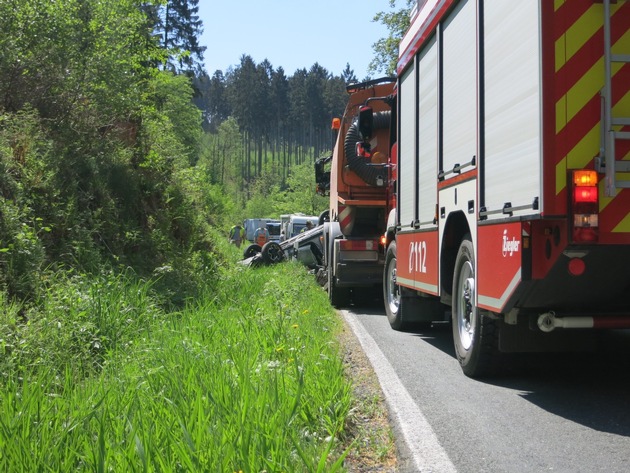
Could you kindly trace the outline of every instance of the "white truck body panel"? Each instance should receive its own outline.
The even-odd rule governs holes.
[[[462,165],[472,160],[477,154],[477,89],[476,14],[475,1],[467,0],[458,4],[445,23],[443,34],[443,170],[447,171],[452,169],[458,164]],[[452,173],[447,178],[453,177]]]
[[[309,220],[312,224],[313,228],[317,226],[319,218],[316,216],[308,216],[303,214],[295,215],[290,215],[288,222],[286,226],[285,234],[285,238],[288,239],[297,236],[302,230],[306,228],[306,224]]]
[[[468,225],[471,231],[471,240],[475,248],[477,244],[477,234],[476,230],[477,226],[476,214],[468,212],[468,201],[475,201],[477,194],[477,180],[470,180],[465,182],[439,190],[439,196],[440,206],[445,208],[445,212],[447,216],[454,213],[459,212],[463,213],[466,217]],[[439,228],[439,241],[442,243],[445,229],[445,219],[441,218]],[[475,251],[475,258],[477,254]],[[438,249],[433,250],[438,251]]]
[[[400,188],[400,220],[402,228],[409,228],[415,219],[415,210],[416,188],[415,175],[416,171],[415,164],[415,135],[416,131],[415,118],[415,111],[414,107],[407,107],[401,110],[400,124],[401,142],[398,150],[401,157],[399,161],[401,167],[399,168],[398,177]],[[408,71],[404,74],[400,81],[400,96],[411,102],[408,103],[415,103],[416,99],[415,76],[415,66],[411,66]]]
[[[505,217],[500,213],[491,213],[503,208],[504,204],[509,201],[513,207],[528,207],[536,197],[543,198],[541,161],[542,157],[541,88],[541,52],[540,37],[531,33],[537,31],[540,16],[538,2],[506,2],[502,0],[488,0],[485,4],[485,151],[486,207],[489,212],[488,219]],[[514,215],[533,213],[531,207],[515,211]],[[540,201],[539,209],[543,208]]]
[[[436,211],[437,199],[438,151],[438,93],[437,43],[434,38],[428,45],[424,53],[420,56],[419,65],[420,82],[419,87],[419,119],[418,132],[421,145],[419,151],[419,173],[422,183],[419,187],[419,213],[420,229],[437,225],[434,221]]]

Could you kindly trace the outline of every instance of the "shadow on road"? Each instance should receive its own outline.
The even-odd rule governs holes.
[[[503,375],[478,381],[517,391],[519,396],[542,409],[560,417],[598,431],[630,437],[630,332],[608,331],[592,334],[596,339],[596,349],[590,352],[568,353],[526,353],[509,355],[508,368]],[[437,330],[419,332],[417,336],[455,358],[450,325]]]
[[[592,352],[570,353],[522,354],[515,360],[514,371],[508,376],[485,381],[509,389],[521,391],[520,396],[541,408],[556,415],[596,430],[624,436],[630,436],[630,332],[603,332],[595,335],[598,339],[598,349]]]
[[[598,333],[594,332],[596,349],[590,352],[570,353],[531,353],[510,355],[507,372],[500,376],[476,381],[516,391],[522,398],[553,414],[597,431],[630,437],[630,331],[603,331]],[[451,327],[449,323],[437,323],[428,328],[419,328],[406,331],[410,335],[416,337],[438,349],[449,356],[455,358]],[[362,316],[384,317],[382,308],[362,308]]]
[[[535,353],[519,354],[511,356],[509,372],[500,377],[485,379],[479,381],[514,390],[519,391],[519,396],[544,410],[571,421],[598,431],[630,437],[630,333],[612,332],[603,332],[592,335],[598,338],[598,348],[591,352],[569,353]],[[454,357],[454,352],[451,348],[449,352]]]
[[[592,334],[597,338],[597,349],[591,352],[569,353],[527,353],[510,355],[508,369],[502,376],[482,379],[477,381],[517,391],[519,396],[542,409],[560,417],[598,431],[630,437],[630,332],[611,331]],[[454,358],[455,356],[450,325],[446,325],[418,332],[416,336]]]
[[[454,358],[455,354],[453,344],[451,327],[450,323],[444,322],[436,322],[427,327],[420,325],[404,330],[403,332],[419,337],[424,341],[432,345],[450,356]],[[380,306],[378,302],[364,302],[359,305],[353,305],[352,310],[360,309],[361,316],[380,317],[385,318],[382,297],[380,298]]]

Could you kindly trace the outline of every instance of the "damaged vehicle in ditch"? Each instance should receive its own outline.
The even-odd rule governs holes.
[[[244,252],[244,258],[241,263],[248,266],[254,267],[262,265],[269,265],[291,260],[298,261],[310,269],[316,271],[323,266],[323,252],[322,248],[323,236],[323,227],[321,224],[310,229],[306,229],[295,236],[280,242],[274,241],[270,241],[261,246],[256,244],[252,244],[247,247]]]

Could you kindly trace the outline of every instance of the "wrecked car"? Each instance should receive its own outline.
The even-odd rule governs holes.
[[[261,247],[256,244],[252,244],[247,247],[244,252],[244,258],[241,263],[248,266],[257,266],[263,264],[268,265],[291,260],[299,261],[310,269],[314,270],[323,265],[323,249],[322,245],[323,235],[323,226],[319,225],[309,230],[307,229],[293,237],[280,242],[270,241]]]

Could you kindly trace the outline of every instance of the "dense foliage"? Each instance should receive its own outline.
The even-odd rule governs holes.
[[[18,0],[0,2],[0,153],[0,282],[12,298],[35,301],[42,289],[43,270],[66,267],[99,268],[103,265],[131,266],[142,275],[168,263],[179,277],[200,271],[192,266],[190,253],[199,252],[199,265],[210,251],[204,228],[209,224],[221,225],[225,198],[202,180],[196,167],[201,133],[201,113],[192,104],[193,90],[187,77],[174,74],[161,67],[168,57],[142,7],[148,3],[138,0],[58,0]]]
[[[298,211],[317,215],[328,203],[314,193],[313,162],[318,156],[330,153],[332,145],[331,118],[342,115],[346,100],[345,86],[357,79],[349,65],[337,76],[317,64],[287,76],[282,67],[275,68],[266,60],[259,64],[244,54],[238,67],[209,76],[202,71],[204,50],[197,38],[203,28],[198,15],[198,0],[55,0],[8,0],[0,3],[0,188],[0,285],[11,298],[34,302],[45,288],[43,273],[63,268],[131,267],[141,275],[152,275],[157,267],[170,266],[172,277],[161,277],[165,285],[213,270],[212,243],[206,235],[208,226],[223,228],[245,217],[271,217]],[[181,303],[188,291],[172,290]]]
[[[375,15],[374,21],[380,22],[387,27],[389,34],[386,38],[379,39],[373,46],[375,55],[369,66],[369,70],[374,73],[380,73],[389,76],[395,76],[398,57],[398,45],[403,36],[410,24],[410,14],[415,4],[422,3],[415,0],[402,0],[403,7],[396,9],[396,0],[389,0],[390,11],[381,11]]]

